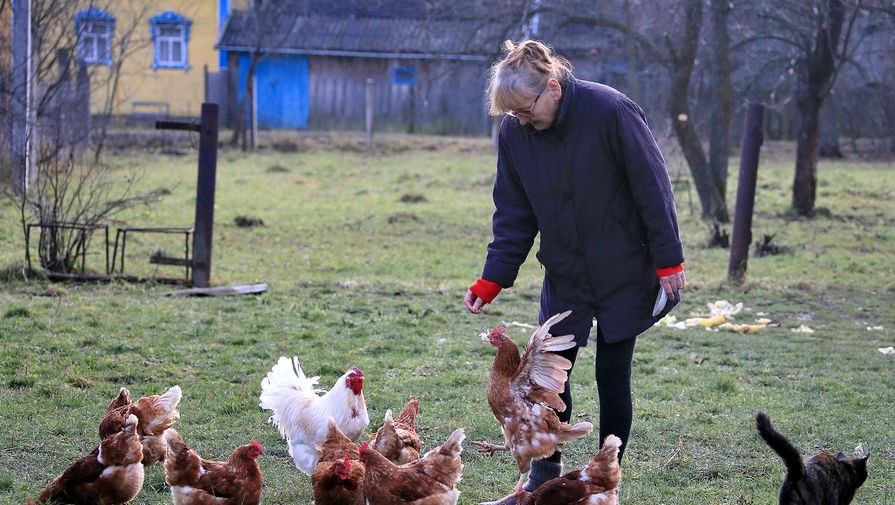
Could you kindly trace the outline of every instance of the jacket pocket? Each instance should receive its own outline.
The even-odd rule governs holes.
[[[610,215],[610,218],[615,227],[617,227],[625,237],[631,246],[633,246],[639,249],[644,249],[646,246],[645,242],[641,239],[640,239],[623,224],[616,216]]]

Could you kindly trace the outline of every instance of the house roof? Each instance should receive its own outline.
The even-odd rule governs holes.
[[[492,22],[477,23],[469,21],[427,20],[286,15],[278,16],[266,23],[258,22],[255,16],[242,12],[234,12],[230,17],[217,45],[218,49],[229,51],[254,51],[259,45],[263,52],[272,53],[335,55],[366,57],[424,58],[436,59],[489,60],[498,54],[504,28]]]

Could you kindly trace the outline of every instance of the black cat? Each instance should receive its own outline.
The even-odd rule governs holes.
[[[788,470],[779,494],[779,505],[846,505],[850,503],[856,491],[867,478],[867,456],[852,458],[847,457],[840,453],[836,457],[823,451],[807,458],[803,461],[798,450],[784,437],[772,427],[768,414],[761,410],[756,417],[757,431],[766,442],[783,460]]]

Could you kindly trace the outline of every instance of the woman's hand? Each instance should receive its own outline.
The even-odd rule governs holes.
[[[685,284],[685,274],[683,270],[666,276],[659,277],[659,281],[669,300],[675,300],[674,292],[682,289]]]
[[[466,294],[464,299],[464,303],[468,311],[475,314],[481,313],[484,306],[486,302],[470,290],[468,290]]]

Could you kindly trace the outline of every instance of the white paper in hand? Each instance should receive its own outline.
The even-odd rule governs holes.
[[[663,288],[660,286],[656,301],[652,312],[652,316],[657,316],[664,308],[667,302],[667,296]]]

